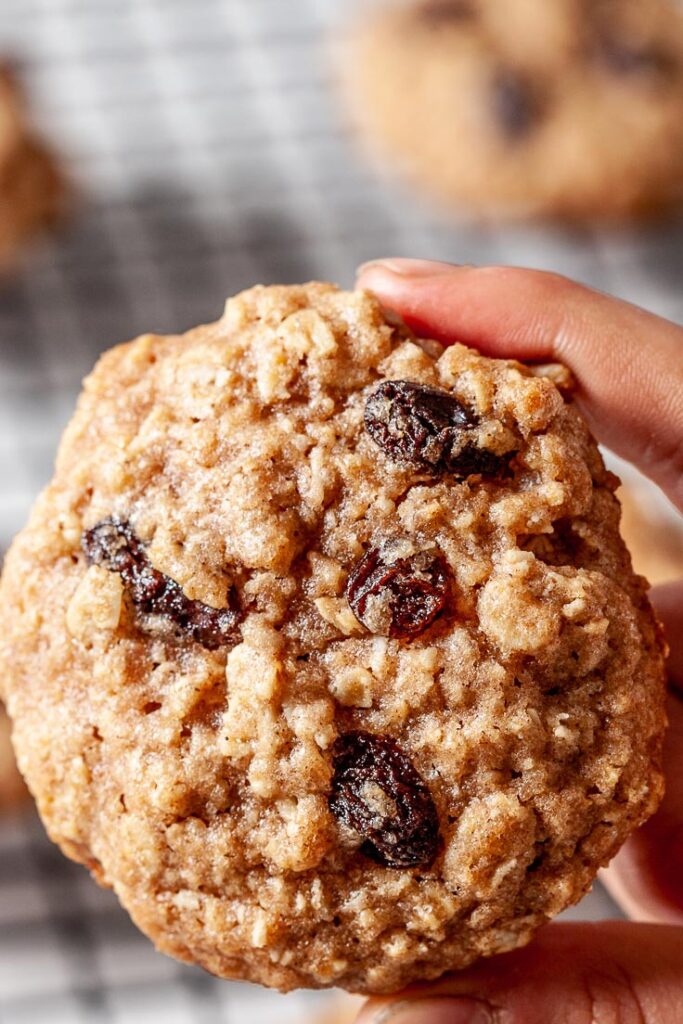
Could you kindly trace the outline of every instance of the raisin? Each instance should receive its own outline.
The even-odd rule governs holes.
[[[424,0],[419,9],[419,18],[430,27],[439,27],[452,23],[472,19],[476,13],[473,3],[468,0]]]
[[[541,109],[538,92],[524,75],[509,68],[500,68],[492,80],[491,103],[496,122],[507,140],[511,142],[520,141],[529,135],[540,119]]]
[[[413,638],[425,630],[443,610],[447,601],[449,586],[447,568],[441,556],[431,551],[421,551],[406,557],[392,557],[393,544],[389,543],[380,548],[371,548],[350,573],[346,589],[347,598],[356,618],[374,634],[400,639]]]
[[[351,732],[339,737],[333,749],[333,777],[329,805],[334,817],[358,833],[365,839],[360,849],[363,854],[388,867],[401,868],[431,865],[437,853],[439,844],[439,823],[436,808],[429,790],[407,756],[390,737],[361,732]]]
[[[239,639],[236,630],[242,615],[234,609],[216,609],[196,600],[187,598],[179,584],[152,566],[141,544],[128,522],[117,517],[111,517],[101,521],[82,535],[82,547],[89,563],[99,565],[108,570],[119,573],[129,590],[133,602],[142,613],[165,616],[195,640],[210,650],[237,643]]]
[[[477,423],[476,416],[454,396],[444,390],[404,380],[383,381],[370,395],[365,406],[365,426],[374,442],[394,461],[406,463],[416,469],[433,474],[449,473],[461,477],[477,474],[500,475],[508,458],[478,447],[468,436]]]

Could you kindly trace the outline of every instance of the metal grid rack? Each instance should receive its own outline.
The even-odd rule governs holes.
[[[335,95],[330,39],[350,8],[341,0],[32,0],[1,0],[0,50],[21,57],[39,125],[59,148],[79,194],[73,220],[60,236],[36,244],[20,273],[0,284],[0,544],[4,551],[50,471],[59,434],[70,414],[80,380],[103,348],[144,331],[177,331],[218,316],[225,297],[250,284],[323,278],[349,285],[357,262],[382,254],[410,254],[466,262],[511,262],[551,268],[627,297],[673,319],[683,320],[683,227],[611,235],[521,227],[497,231],[455,223],[393,181],[381,178],[358,156]],[[156,954],[108,894],[51,847],[31,814],[0,822],[0,1024],[210,1024],[248,1019],[253,1024],[301,1022],[328,998],[312,994],[277,995],[255,987],[222,982]],[[601,916],[613,909],[599,888],[571,916]]]

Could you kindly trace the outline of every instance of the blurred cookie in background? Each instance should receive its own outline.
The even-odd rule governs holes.
[[[355,119],[368,140],[391,156],[395,164],[432,193],[469,214],[487,218],[537,216],[584,221],[630,219],[667,211],[683,202],[683,13],[673,0],[471,0],[420,0],[386,6],[357,29],[345,61]]]
[[[25,801],[28,797],[28,791],[16,766],[10,738],[10,722],[1,704],[0,707],[0,812]]]
[[[40,229],[55,223],[65,210],[66,187],[54,157],[30,126],[24,93],[14,67],[8,61],[0,61],[0,271],[14,264],[22,244]]]
[[[683,516],[672,507],[667,508],[653,486],[645,482],[627,480],[618,493],[622,508],[621,532],[631,553],[634,570],[647,578],[652,586],[683,578]]]

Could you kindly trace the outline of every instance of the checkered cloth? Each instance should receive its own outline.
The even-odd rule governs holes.
[[[454,224],[393,181],[379,179],[357,154],[336,103],[329,44],[332,28],[349,10],[342,0],[4,0],[0,4],[0,50],[21,57],[39,124],[60,150],[79,193],[78,213],[61,237],[36,244],[22,273],[0,285],[0,548],[5,549],[50,473],[57,439],[72,409],[81,378],[103,348],[144,331],[177,331],[219,316],[225,296],[253,283],[329,279],[349,285],[356,263],[380,254],[404,253],[464,262],[512,262],[551,268],[636,301],[674,319],[683,320],[683,231],[672,229],[619,235],[563,233],[527,227],[498,231]],[[156,954],[110,896],[50,846],[34,816],[27,814],[0,822],[0,1024],[185,1024],[302,1022],[330,997],[298,993],[285,997],[250,986],[222,982]],[[597,917],[616,912],[599,888],[570,916]]]

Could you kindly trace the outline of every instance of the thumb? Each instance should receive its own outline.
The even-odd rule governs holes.
[[[477,347],[487,355],[543,362],[557,360],[571,367],[578,384],[576,396],[597,438],[618,454],[635,463],[670,494],[671,499],[683,509],[683,329],[634,306],[583,287],[557,275],[508,267],[473,268],[394,259],[364,266],[359,272],[358,285],[372,290],[387,307],[400,314],[418,334],[448,343],[458,341]]]
[[[683,1003],[683,930],[668,926],[631,924],[623,922],[556,924],[542,931],[529,947],[480,962],[470,968],[429,985],[411,988],[399,996],[368,1002],[362,1012],[357,1024],[542,1024],[552,1021],[564,1024],[669,1024],[680,1020]]]

